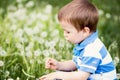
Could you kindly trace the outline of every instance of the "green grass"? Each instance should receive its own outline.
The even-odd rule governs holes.
[[[55,58],[60,61],[61,61],[73,58],[72,57],[72,51],[73,45],[67,42],[66,41],[64,38],[62,33],[63,33],[57,20],[57,13],[59,8],[58,7],[54,7],[48,4],[42,3],[41,4],[36,6],[34,2],[33,1],[29,1],[29,2],[22,4],[20,2],[16,2],[18,3],[14,5],[8,5],[6,13],[4,16],[4,20],[1,16],[0,19],[0,80],[38,80],[39,77],[52,71],[44,69],[44,65],[46,58],[51,57]],[[116,44],[115,42],[110,45],[109,50],[112,50]],[[115,62],[118,62],[119,62],[116,56],[113,57],[114,58],[115,57]],[[0,12],[0,14],[3,14],[3,12]],[[115,49],[119,47],[115,47]],[[117,66],[118,63],[116,63]],[[3,9],[2,7],[1,10]],[[112,49],[111,47],[112,45]]]

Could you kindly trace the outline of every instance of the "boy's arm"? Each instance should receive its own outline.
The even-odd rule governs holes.
[[[40,78],[40,80],[51,80],[56,79],[69,80],[87,80],[88,76],[89,78],[90,73],[82,71],[77,71],[79,72],[57,72],[51,73]]]
[[[72,60],[67,60],[69,61],[58,62],[58,66],[57,70],[64,71],[71,71],[76,70],[76,65],[74,61]]]

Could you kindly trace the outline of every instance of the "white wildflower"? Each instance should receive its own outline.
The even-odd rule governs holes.
[[[17,9],[15,6],[11,5],[9,6],[8,7],[8,11],[16,11]]]
[[[4,62],[0,60],[0,67],[3,66],[4,66]]]
[[[45,40],[43,38],[39,38],[37,39],[38,43],[43,44],[45,43]]]
[[[25,20],[27,16],[26,15],[26,9],[25,8],[21,8],[19,9],[13,14],[15,18],[17,18],[19,20]]]
[[[34,6],[34,2],[33,1],[29,1],[26,5],[27,8],[33,7]]]
[[[21,50],[20,53],[21,56],[24,56],[25,55],[25,51],[23,50]]]
[[[0,56],[6,56],[7,54],[8,53],[4,50],[0,50]]]
[[[19,50],[23,50],[24,46],[20,43],[16,43],[16,48],[21,49]]]
[[[19,76],[18,78],[17,76],[16,80],[20,80]]]
[[[41,31],[43,31],[41,29],[45,27],[45,25],[40,22],[37,22],[36,26],[40,28]]]
[[[114,57],[114,63],[116,67],[119,62],[119,58],[118,57]]]
[[[42,14],[40,19],[43,21],[47,21],[49,18],[49,16],[44,14]]]
[[[59,45],[60,48],[63,48],[65,45],[65,41],[64,40],[60,40]]]
[[[72,46],[72,44],[68,43],[66,44],[67,48],[71,48]]]
[[[16,2],[21,3],[23,1],[21,0],[16,0]]]
[[[5,40],[8,45],[10,42],[10,40],[8,38]]]
[[[32,53],[33,52],[29,51],[27,52],[26,53],[27,58],[28,57],[32,57]]]
[[[36,15],[38,19],[41,19],[42,15],[41,13],[37,13]]]
[[[10,72],[9,71],[5,71],[5,75],[6,77],[10,75]]]
[[[18,29],[14,36],[16,37],[14,38],[18,38],[23,36],[23,32],[25,32],[21,29]]]
[[[27,35],[32,36],[33,34],[33,29],[31,28],[25,27],[24,30],[26,34],[27,32]]]
[[[38,59],[37,62],[38,64],[42,64],[42,61]]]
[[[37,57],[41,54],[41,53],[40,49],[34,51],[34,56]]]
[[[99,15],[103,15],[104,14],[103,10],[98,10]]]
[[[45,31],[41,33],[41,37],[45,38],[46,36],[47,38],[48,33]]]
[[[55,29],[56,30],[52,31],[51,36],[52,37],[58,36],[59,34],[59,30]]]
[[[47,43],[49,44],[46,46],[52,47],[52,48],[56,46],[56,42],[55,41],[51,41]]]
[[[50,48],[49,50],[50,54],[57,54],[57,52],[55,48]]]
[[[43,52],[42,52],[44,56],[49,57],[50,54],[48,50],[43,50]]]
[[[21,3],[19,3],[18,6],[18,8],[23,8],[23,4]]]
[[[28,22],[30,20],[32,24],[37,18],[37,13],[35,12],[31,12],[30,16],[29,14],[30,19],[28,18],[29,19]]]
[[[15,79],[9,78],[6,80],[13,80]]]
[[[39,27],[35,26],[33,30],[34,35],[35,34],[38,34],[40,31]]]
[[[32,58],[30,61],[30,64],[34,64],[34,60]]]
[[[51,5],[47,5],[45,9],[45,13],[49,14],[50,13],[52,12],[52,6]]]
[[[106,13],[106,18],[110,18],[111,17],[110,13]]]
[[[17,29],[17,25],[13,24],[10,28],[11,31],[15,31]]]
[[[33,48],[34,44],[35,43],[31,42],[29,44],[25,49],[25,51],[29,51]]]

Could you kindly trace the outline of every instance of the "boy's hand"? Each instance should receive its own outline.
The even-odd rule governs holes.
[[[61,80],[63,79],[59,79],[55,78],[57,77],[57,72],[54,72],[43,76],[38,79],[41,80]]]
[[[52,58],[50,58],[46,60],[45,64],[45,68],[55,70],[59,69],[58,68],[58,64],[60,63],[56,60]]]

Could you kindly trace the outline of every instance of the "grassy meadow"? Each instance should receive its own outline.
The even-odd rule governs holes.
[[[61,29],[57,19],[57,13],[59,9],[59,7],[55,7],[50,4],[43,3],[43,2],[39,5],[36,6],[36,2],[33,0],[28,1],[24,2],[24,0],[16,0],[15,4],[13,5],[8,5],[6,8],[6,13],[2,16],[0,16],[0,80],[38,80],[39,77],[52,71],[50,70],[46,70],[44,67],[45,60],[50,57],[54,58],[60,61],[62,61],[73,58],[72,57],[72,52],[73,44],[71,44],[65,40],[63,36],[63,32]],[[113,55],[112,56],[118,72],[120,71],[118,66],[119,60],[119,56],[117,51],[118,47],[116,41],[114,41],[108,46],[108,50],[111,52],[116,52],[118,54]],[[0,8],[0,15],[4,14],[4,8]],[[100,16],[103,16],[103,11],[99,9]],[[105,40],[103,36],[99,36],[103,41]],[[101,21],[99,25],[103,24],[102,23]],[[108,15],[105,17],[109,17],[109,13]]]

